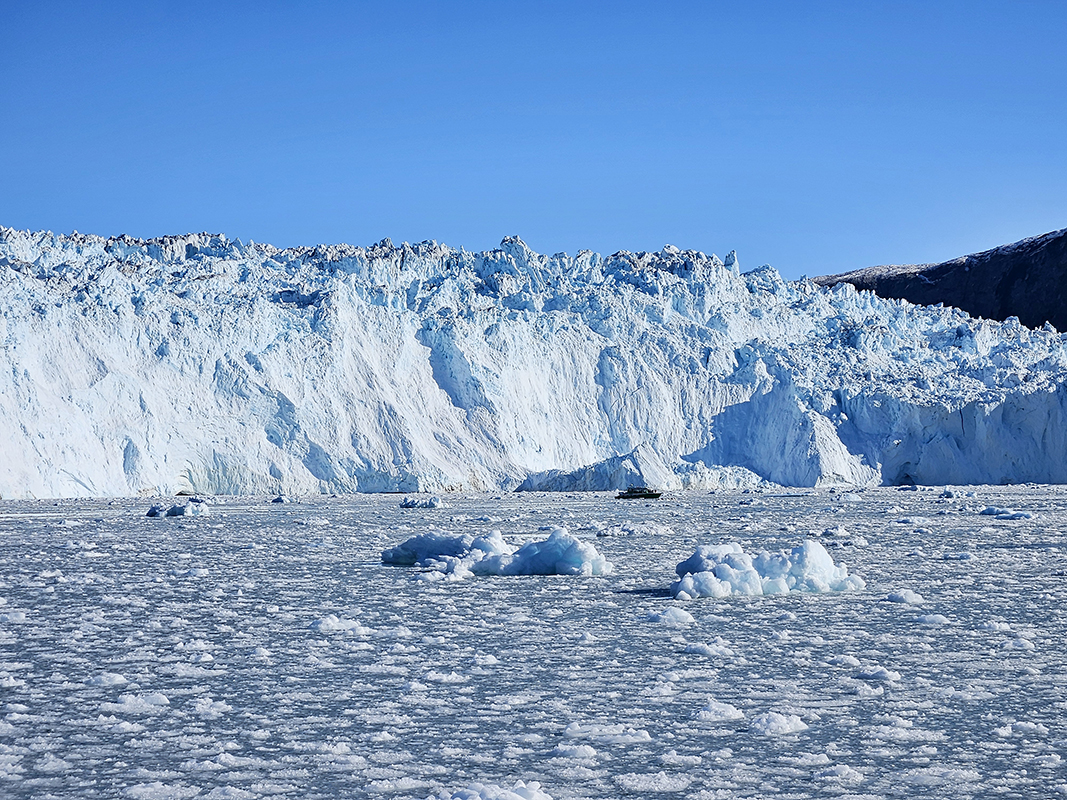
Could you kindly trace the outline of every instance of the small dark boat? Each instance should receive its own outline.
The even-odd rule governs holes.
[[[620,492],[615,499],[656,499],[661,496],[661,492],[655,491],[643,486],[632,486]]]

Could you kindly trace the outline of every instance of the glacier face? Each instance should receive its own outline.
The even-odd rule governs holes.
[[[0,468],[2,497],[208,493],[222,494],[525,489],[609,489],[640,482],[665,488],[738,487],[765,480],[796,486],[834,484],[1067,482],[1067,352],[1057,331],[974,319],[955,309],[913,306],[841,285],[832,289],[784,280],[769,267],[741,275],[736,261],[667,246],[658,253],[539,255],[512,237],[490,252],[472,253],[433,243],[287,249],[204,234],[145,240],[0,229],[0,279],[2,283],[0,402],[4,455]]]

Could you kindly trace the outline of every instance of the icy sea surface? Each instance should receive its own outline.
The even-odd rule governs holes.
[[[477,797],[535,780],[550,798],[1050,797],[1067,794],[1067,488],[1033,487],[671,495],[656,501],[616,501],[609,494],[449,496],[444,508],[400,509],[398,495],[315,498],[274,505],[265,498],[227,499],[204,516],[149,519],[145,501],[0,502],[0,796],[7,798],[403,798],[448,797],[478,782]],[[512,544],[544,538],[555,525],[594,545],[615,567],[604,577],[479,577],[433,581],[429,572],[381,564],[380,552],[420,532],[501,533]],[[860,591],[677,601],[668,595],[677,567],[698,545],[737,542],[747,551],[796,547],[812,535],[867,585]]]

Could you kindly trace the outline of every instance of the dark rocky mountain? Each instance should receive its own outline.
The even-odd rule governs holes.
[[[825,287],[847,282],[859,289],[868,289],[883,297],[903,299],[921,305],[934,305],[939,303],[960,308],[973,316],[999,320],[1015,315],[1026,327],[1037,328],[1049,322],[1059,331],[1067,330],[1067,228],[937,264],[881,266],[813,279]]]

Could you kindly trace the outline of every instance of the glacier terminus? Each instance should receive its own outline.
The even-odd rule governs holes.
[[[1067,354],[1063,335],[1051,328],[975,319],[951,307],[919,307],[840,285],[829,290],[809,281],[787,282],[770,266],[743,273],[733,252],[724,259],[667,245],[657,253],[540,255],[512,236],[494,250],[477,253],[429,242],[283,249],[206,234],[143,239],[0,229],[0,279],[2,283],[0,417],[5,457],[0,467],[2,498],[157,495],[178,493],[291,494],[397,491],[606,490],[637,484],[666,488],[743,488],[765,482],[794,486],[1067,483]]]

